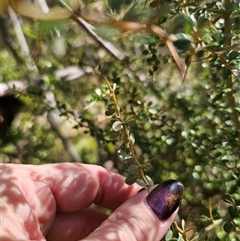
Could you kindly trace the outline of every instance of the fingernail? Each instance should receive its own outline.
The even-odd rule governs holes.
[[[176,209],[177,209],[181,202],[184,190],[184,187],[182,183],[176,180],[169,180],[159,185],[149,193],[146,199],[147,204],[149,205],[152,210],[160,220],[164,220],[170,217]]]

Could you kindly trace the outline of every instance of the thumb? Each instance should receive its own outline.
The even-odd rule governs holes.
[[[164,236],[172,223],[177,213],[179,204],[180,204],[183,194],[184,188],[181,182],[174,180],[169,180],[158,186],[149,192],[145,190],[135,195],[120,206],[92,233],[83,241],[99,241],[103,240],[108,241],[158,241]]]

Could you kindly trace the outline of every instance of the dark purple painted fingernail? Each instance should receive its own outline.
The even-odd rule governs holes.
[[[170,217],[172,214],[177,208],[180,205],[184,190],[184,187],[182,183],[176,180],[169,180],[159,185],[154,189],[150,192],[146,198],[146,201],[153,211],[157,216],[160,220],[164,220]]]

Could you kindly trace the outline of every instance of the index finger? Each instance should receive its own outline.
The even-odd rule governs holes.
[[[40,166],[34,166],[35,172],[35,178],[38,178],[49,186],[55,198],[55,200],[59,210],[64,211],[76,211],[87,207],[94,203],[94,204],[114,210],[124,202],[138,192],[140,188],[137,184],[130,185],[130,186],[125,183],[125,178],[119,174],[111,172],[97,165],[92,165],[68,163],[63,163],[59,164],[48,164]]]

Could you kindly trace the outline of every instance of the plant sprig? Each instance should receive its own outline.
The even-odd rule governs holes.
[[[133,133],[130,130],[131,126],[135,123],[135,115],[125,120],[122,116],[120,107],[117,100],[115,93],[116,88],[116,84],[111,85],[107,77],[103,76],[106,82],[109,89],[112,102],[108,104],[105,114],[110,116],[114,115],[114,121],[112,125],[110,133],[110,137],[115,138],[119,136],[123,135],[124,141],[120,148],[118,152],[123,162],[127,161],[129,162],[128,171],[133,176],[129,176],[126,180],[126,183],[131,184],[136,182],[142,186],[148,188],[153,185],[153,180],[148,176],[144,173],[146,166],[151,160],[143,164],[141,164],[136,155],[134,144],[135,141]],[[123,153],[124,148],[128,149],[129,154],[127,153]],[[122,151],[122,156],[121,154]]]

